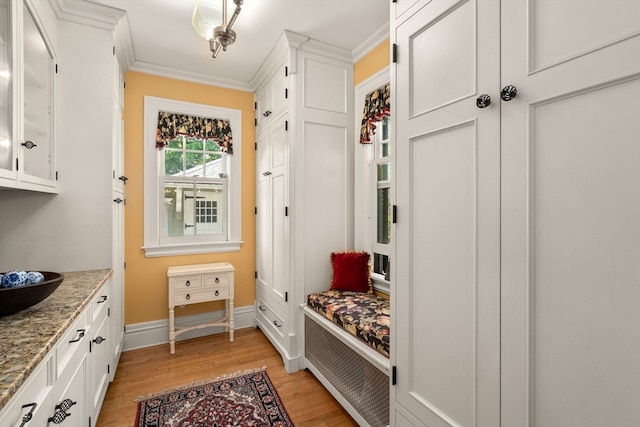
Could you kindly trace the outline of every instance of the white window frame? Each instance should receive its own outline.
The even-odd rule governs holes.
[[[372,280],[375,289],[385,293],[390,293],[390,282],[386,280],[383,275],[373,273],[374,252],[380,253],[380,250],[374,250],[377,245],[376,201],[377,183],[377,165],[374,161],[375,157],[375,144],[359,144],[360,132],[362,116],[361,112],[363,107],[366,95],[377,89],[390,81],[390,67],[386,67],[355,87],[355,104],[356,108],[355,123],[356,148],[354,157],[355,189],[354,211],[355,225],[354,229],[355,235],[355,247],[361,250],[369,252],[371,256]],[[391,268],[395,268],[391,259],[393,251],[394,238],[392,234],[389,250],[389,257],[391,264]],[[391,158],[392,168],[390,177],[392,189],[395,176],[394,164]],[[391,116],[391,126],[393,126],[393,110]],[[395,152],[392,146],[392,157]]]
[[[144,243],[143,248],[147,257],[154,257],[195,254],[232,252],[239,251],[242,244],[241,237],[241,171],[242,111],[161,98],[144,96]],[[162,152],[155,147],[158,111],[167,111],[183,114],[224,119],[229,121],[233,134],[233,154],[226,156],[228,176],[227,189],[228,193],[227,200],[226,225],[228,232],[226,241],[211,241],[205,236],[180,243],[163,243],[161,233],[162,220],[161,211],[164,207],[164,181],[160,174],[164,169]]]

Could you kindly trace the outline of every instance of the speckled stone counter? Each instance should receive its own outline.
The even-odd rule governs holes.
[[[90,270],[77,272],[64,272],[65,279],[55,292],[43,301],[27,309],[13,315],[0,318],[0,411],[7,404],[13,395],[52,348],[59,339],[87,305],[100,288],[112,274],[112,270]]]

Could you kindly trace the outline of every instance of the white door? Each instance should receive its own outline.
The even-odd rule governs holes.
[[[422,1],[423,7],[396,29],[397,59],[394,78],[399,95],[396,99],[396,159],[397,251],[392,263],[393,286],[392,363],[397,369],[397,383],[392,388],[391,424],[399,426],[499,426],[499,287],[500,125],[499,108],[499,3],[494,1]],[[475,100],[483,94],[489,95],[493,101],[484,108],[477,108]]]
[[[636,0],[604,1],[539,1],[502,1],[502,86],[512,85],[517,88],[516,98],[502,105],[502,426],[584,426],[640,426],[640,3]]]

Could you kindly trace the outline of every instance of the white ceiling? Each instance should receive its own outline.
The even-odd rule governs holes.
[[[190,24],[196,0],[90,0],[90,1],[126,11],[124,30],[128,26],[133,47],[134,62],[131,69],[198,81],[222,84],[232,87],[248,87],[257,70],[267,57],[284,30],[289,30],[323,42],[345,48],[357,59],[368,49],[388,37],[388,31],[390,0],[244,0],[241,13],[233,27],[237,34],[237,41],[213,60],[207,41],[200,37]],[[221,0],[200,0],[218,5]],[[230,1],[229,16],[235,7]]]

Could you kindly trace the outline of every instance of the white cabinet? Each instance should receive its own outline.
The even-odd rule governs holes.
[[[43,426],[63,423],[73,426],[95,426],[110,378],[110,371],[116,371],[111,365],[112,345],[109,340],[111,279],[108,279],[74,321],[61,335],[54,346],[13,396],[0,413],[0,426],[14,427],[23,426]]]
[[[31,1],[0,2],[0,58],[2,73],[0,89],[3,93],[0,110],[0,187],[19,188],[47,192],[57,192],[57,175],[55,159],[55,93],[56,55],[43,20],[48,18],[53,13],[48,3],[38,3],[38,7]]]
[[[299,358],[303,351],[303,323],[298,306],[310,292],[325,290],[329,287],[331,273],[329,259],[330,253],[353,247],[352,208],[352,176],[350,172],[354,146],[353,115],[353,73],[351,53],[285,30],[266,62],[262,65],[253,84],[256,89],[257,154],[256,193],[257,262],[256,283],[256,322],[281,354],[288,372],[299,370]]]
[[[640,182],[640,55],[640,5],[634,0],[618,2],[614,9],[609,2],[439,1],[398,1],[392,8],[392,41],[397,47],[392,82],[396,142],[395,193],[397,209],[395,264],[392,274],[393,334],[392,361],[397,373],[391,396],[391,425],[531,426],[535,425],[630,426],[640,419],[640,327],[639,250]]]

